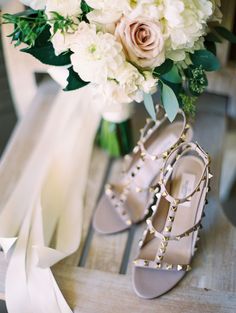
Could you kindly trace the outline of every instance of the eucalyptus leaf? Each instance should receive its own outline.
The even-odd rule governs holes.
[[[207,50],[198,50],[193,54],[191,55],[191,59],[194,65],[198,67],[202,66],[203,69],[207,71],[216,71],[220,69],[220,63],[217,57],[211,52]]]
[[[155,119],[156,121],[156,113],[154,104],[153,99],[151,94],[144,93],[144,104],[147,111],[154,121]]]
[[[76,90],[85,86],[89,83],[88,82],[84,82],[76,72],[74,71],[72,66],[68,69],[69,71],[69,75],[67,79],[68,84],[64,90],[65,91],[71,91]]]
[[[171,70],[167,73],[161,76],[163,77],[160,77],[167,81],[172,83],[177,84],[182,83],[182,79],[180,75],[177,67],[175,66],[173,66]]]
[[[174,92],[169,86],[163,83],[162,84],[162,102],[169,120],[171,121],[169,122],[173,122],[179,110],[179,103],[175,93]]]
[[[236,35],[234,34],[230,31],[224,27],[222,26],[218,26],[214,28],[217,33],[223,38],[227,40],[232,43],[236,44]]]

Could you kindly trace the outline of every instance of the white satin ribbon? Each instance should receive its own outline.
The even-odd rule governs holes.
[[[0,194],[4,196],[0,202],[0,243],[5,253],[9,255],[9,264],[6,277],[6,300],[9,313],[72,313],[59,289],[50,269],[51,266],[74,252],[78,249],[81,237],[83,204],[93,143],[101,115],[93,87],[90,85],[78,91],[69,93],[60,92],[55,101],[51,103],[40,103],[33,106],[18,127],[0,164]],[[42,124],[41,131],[37,130],[37,137],[34,133],[34,119],[45,119]],[[28,132],[31,131],[32,138]],[[9,175],[13,177],[8,180]],[[37,118],[33,115],[37,114]]]

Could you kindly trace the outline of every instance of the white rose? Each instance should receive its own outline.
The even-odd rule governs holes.
[[[25,5],[30,7],[35,10],[41,10],[45,9],[46,4],[47,0],[21,0],[21,2]]]
[[[206,33],[207,23],[212,14],[213,10],[213,6],[211,0],[164,0],[164,14],[166,29],[169,36],[168,49],[171,55],[171,50],[183,50],[191,49],[194,45],[196,41]],[[186,55],[182,52],[182,56]]]
[[[123,14],[126,14],[131,11],[130,2],[131,1],[125,0],[87,0],[86,2],[90,7],[95,9],[88,14],[87,15],[89,21],[101,24],[111,24],[116,22],[120,19]]]
[[[74,69],[84,81],[91,82],[99,84],[107,82],[108,79],[114,79],[119,68],[123,64],[124,60],[124,56],[122,52],[122,47],[120,43],[118,43],[113,35],[106,33],[99,32],[97,33],[95,25],[90,25],[83,22],[79,26],[78,31],[75,33],[73,41],[70,48],[74,52],[71,58],[72,64]]]
[[[46,0],[46,12],[49,17],[51,17],[51,12],[56,12],[65,17],[77,17],[82,13],[81,8],[81,0]]]

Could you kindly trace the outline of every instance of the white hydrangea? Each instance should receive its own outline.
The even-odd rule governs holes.
[[[220,9],[221,5],[221,0],[211,0],[213,5],[213,14],[211,18],[212,21],[215,21],[221,23],[223,18],[223,15]]]
[[[130,13],[129,16],[129,18],[135,18],[140,16],[144,17],[148,17],[148,18],[160,21],[163,17],[164,5],[162,0],[161,0],[157,2],[157,0],[139,0],[136,5]]]
[[[117,75],[118,70],[123,63],[125,58],[123,54],[121,44],[117,42],[114,36],[108,33],[97,32],[95,25],[90,25],[83,22],[79,26],[78,30],[75,34],[70,47],[73,53],[71,57],[72,64],[74,69],[84,81],[88,82],[92,82],[98,84],[106,83],[108,79],[114,79]]]
[[[77,17],[82,13],[81,8],[81,0],[46,0],[46,12],[50,18],[51,15],[50,12],[56,12],[63,16],[68,17]]]
[[[90,7],[94,9],[94,10],[90,12],[87,16],[89,20],[89,21],[94,22],[100,24],[111,24],[116,22],[120,19],[123,14],[126,14],[131,11],[130,1],[128,0],[86,0],[86,2]]]
[[[21,0],[21,2],[25,5],[30,7],[35,10],[43,10],[45,8],[47,0]]]
[[[169,42],[169,49],[177,50],[188,49],[192,48],[197,40],[206,33],[207,22],[213,13],[213,6],[211,0],[164,0],[164,14],[166,29],[170,39]]]
[[[153,78],[152,74],[149,72],[145,72],[141,74],[131,63],[125,62],[117,71],[115,80],[109,80],[106,84],[102,86],[104,94],[105,94],[105,98],[110,99],[114,102],[121,103],[129,103],[133,101],[139,102],[143,101],[143,92],[148,93],[155,93],[157,86],[157,80]]]

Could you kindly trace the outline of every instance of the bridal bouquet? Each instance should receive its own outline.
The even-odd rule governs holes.
[[[31,54],[45,64],[62,67],[66,75],[65,91],[75,90],[83,87],[90,83],[94,85],[99,93],[107,103],[114,107],[118,104],[126,105],[124,111],[133,101],[140,102],[144,101],[145,106],[151,117],[155,120],[155,108],[151,95],[158,91],[164,108],[169,119],[173,121],[180,107],[184,109],[187,114],[193,114],[195,110],[195,103],[199,95],[203,93],[208,84],[206,72],[220,69],[220,64],[216,56],[216,44],[224,38],[236,42],[236,37],[226,29],[220,26],[222,15],[220,9],[220,0],[69,0],[22,0],[30,9],[15,15],[3,14],[3,23],[14,23],[14,32],[10,35],[16,46],[24,44],[22,51]]]

